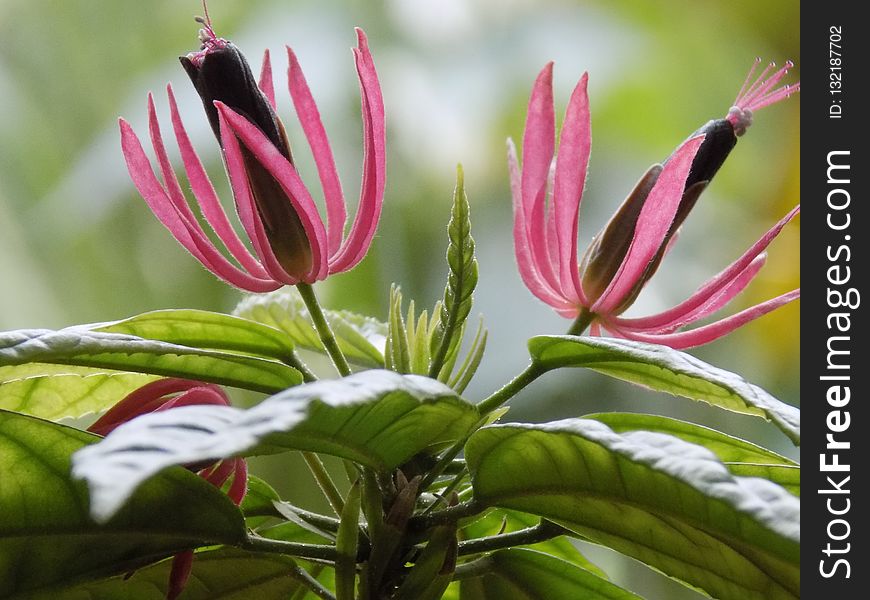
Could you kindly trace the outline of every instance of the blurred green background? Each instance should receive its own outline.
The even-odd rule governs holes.
[[[527,360],[524,341],[533,334],[563,332],[569,324],[527,293],[514,267],[505,145],[508,136],[520,141],[530,86],[544,63],[555,59],[557,110],[561,112],[578,77],[589,70],[593,126],[593,152],[581,216],[581,246],[598,230],[649,164],[663,159],[686,136],[709,119],[724,116],[754,57],[797,63],[789,81],[800,79],[799,3],[792,0],[757,2],[671,0],[667,1],[401,0],[250,0],[246,2],[211,1],[210,11],[217,32],[239,44],[256,70],[263,48],[273,50],[280,109],[305,180],[314,174],[281,77],[286,64],[283,44],[293,45],[306,72],[332,140],[346,192],[353,203],[360,173],[359,97],[350,53],[355,25],[367,30],[383,87],[388,118],[388,180],[384,214],[372,251],[360,267],[317,286],[326,304],[385,317],[390,282],[401,283],[405,297],[430,306],[444,289],[446,226],[457,161],[464,165],[481,271],[474,312],[483,314],[490,331],[489,352],[467,396],[478,400],[520,370]],[[0,328],[49,327],[115,319],[163,307],[232,310],[240,295],[210,275],[176,243],[150,213],[129,182],[119,149],[116,119],[121,114],[144,134],[146,93],[154,90],[160,115],[166,120],[165,82],[173,82],[187,127],[220,192],[227,189],[217,150],[199,103],[175,57],[196,49],[198,1],[0,0]],[[681,240],[629,314],[639,315],[675,304],[736,257],[799,199],[799,96],[762,111],[683,228]],[[547,375],[515,400],[509,419],[540,421],[606,410],[632,410],[667,414],[713,426],[796,456],[786,439],[764,422],[628,387],[583,371]],[[693,354],[742,374],[787,402],[799,404],[799,304],[793,304]],[[731,310],[739,309],[799,285],[799,223],[792,223],[771,248],[767,267]],[[591,549],[596,559],[609,565],[615,579],[653,598],[697,598],[655,573]],[[314,500],[307,476],[295,476],[283,491]]]

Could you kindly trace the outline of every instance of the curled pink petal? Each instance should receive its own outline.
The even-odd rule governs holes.
[[[542,70],[534,83],[529,103],[523,141],[521,183],[524,216],[531,253],[537,270],[549,287],[555,290],[561,290],[561,285],[553,261],[550,256],[550,248],[547,237],[547,186],[551,164],[555,151],[555,118],[552,83],[553,63],[549,62]]]
[[[762,254],[757,257],[740,273],[715,295],[710,298],[707,302],[691,310],[673,313],[670,319],[662,320],[656,318],[660,315],[654,315],[641,319],[615,318],[611,320],[620,327],[638,331],[645,331],[649,333],[669,333],[718,311],[745,289],[758,273],[766,261],[766,255]]]
[[[631,327],[644,330],[649,330],[663,327],[682,318],[682,316],[693,312],[707,303],[733,281],[741,275],[765,250],[783,229],[800,211],[799,204],[781,219],[757,241],[739,258],[722,271],[703,284],[696,292],[686,300],[673,308],[649,317],[637,319],[631,319]]]
[[[592,312],[606,314],[616,309],[635,286],[658,251],[671,225],[682,198],[685,182],[695,156],[703,140],[703,136],[698,136],[687,141],[671,156],[650,193],[639,215],[630,247],[618,271],[605,290],[591,308]]]
[[[578,263],[578,218],[583,188],[586,178],[591,146],[591,122],[587,89],[588,74],[584,73],[574,90],[570,99],[561,131],[557,158],[553,197],[553,209],[556,215],[556,233],[559,251],[558,258],[561,286],[564,295],[572,302],[586,305],[587,301],[580,282]]]
[[[241,458],[233,459],[234,465],[233,480],[226,495],[237,505],[241,505],[247,493],[247,477],[248,471],[245,459]]]
[[[222,144],[226,166],[240,220],[259,257],[270,278],[285,284],[292,285],[299,283],[297,279],[287,273],[280,264],[272,249],[266,234],[264,226],[254,199],[244,160],[239,142],[226,121],[223,111],[219,110],[219,114]]]
[[[182,246],[186,249],[208,269],[225,281],[242,289],[257,292],[271,291],[281,286],[253,276],[240,270],[226,260],[212,243],[185,218],[159,183],[138,138],[125,120],[120,119],[122,149],[129,172],[135,186],[159,221],[164,225]]]
[[[287,196],[300,220],[308,238],[312,254],[312,263],[311,272],[304,279],[307,284],[325,278],[327,274],[326,245],[326,234],[316,206],[307,189],[293,166],[256,126],[221,102],[214,102],[221,117],[222,137],[225,143],[236,138],[251,152],[256,159],[279,184]],[[240,152],[232,159],[237,162],[242,160]],[[230,135],[223,135],[224,126],[228,126]],[[229,160],[229,150],[225,144],[224,149]],[[272,267],[267,263],[266,267],[271,273]],[[261,229],[263,223],[258,221]]]
[[[204,479],[216,487],[221,488],[233,473],[235,469],[234,459],[228,459],[220,462],[213,468],[203,470],[200,474]]]
[[[692,330],[665,334],[655,334],[621,328],[610,324],[604,324],[607,328],[623,335],[628,339],[665,345],[680,350],[707,344],[728,334],[742,326],[800,297],[800,288],[772,299],[715,322]]]
[[[515,255],[521,277],[527,288],[542,301],[555,308],[573,310],[576,316],[577,307],[572,307],[559,291],[553,289],[543,278],[539,272],[531,250],[522,202],[522,195],[519,168],[514,144],[509,139],[508,144],[508,161],[513,201],[514,221],[513,230]]]
[[[231,225],[216,193],[199,158],[194,150],[180,116],[172,88],[168,84],[167,89],[172,124],[185,170],[192,190],[209,225],[230,253],[251,276],[266,280],[268,275],[262,266],[251,254],[240,239]],[[191,213],[190,218],[197,222]]]
[[[174,556],[172,562],[169,580],[169,586],[167,591],[166,600],[176,600],[180,595],[184,589],[191,573],[195,553],[191,550],[179,553]]]
[[[334,273],[347,271],[360,262],[367,252],[375,233],[382,209],[385,188],[386,170],[386,136],[384,103],[377,74],[365,34],[361,29],[357,28],[358,46],[354,51],[355,62],[360,83],[364,132],[364,148],[363,175],[358,207],[350,232],[341,247],[330,259],[329,272]]]
[[[277,106],[275,96],[270,56],[270,52],[267,48],[264,52],[264,54],[258,86],[266,97],[272,107],[273,110],[277,110]]]
[[[294,52],[288,46],[287,51],[289,59],[288,76],[288,85],[296,112],[314,158],[324,195],[327,217],[327,232],[329,253],[330,257],[337,251],[341,243],[346,221],[346,211],[344,197],[330,144],[318,110],[298,61]]]

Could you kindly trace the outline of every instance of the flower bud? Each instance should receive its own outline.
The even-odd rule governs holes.
[[[220,102],[244,117],[259,129],[282,155],[292,162],[289,143],[283,126],[268,99],[261,90],[243,54],[234,44],[217,36],[206,24],[199,34],[204,44],[201,50],[180,58],[181,63],[200,96],[213,131],[224,151],[219,114],[214,102]],[[287,274],[297,279],[304,279],[312,269],[312,248],[303,224],[282,187],[245,145],[241,143],[241,150],[253,197],[270,246],[276,258]]]

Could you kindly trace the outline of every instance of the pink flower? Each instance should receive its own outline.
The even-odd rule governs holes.
[[[182,124],[171,86],[167,88],[173,129],[190,186],[205,220],[225,247],[228,257],[211,242],[187,202],[167,156],[151,94],[148,103],[150,136],[163,182],[159,182],[136,134],[125,120],[120,120],[122,148],[132,180],[151,209],[173,236],[210,271],[233,286],[253,292],[271,291],[285,284],[310,283],[353,268],[365,255],[373,238],[382,208],[385,180],[385,116],[380,86],[364,32],[357,29],[358,47],[353,49],[361,89],[364,151],[362,184],[356,217],[345,238],[346,206],[330,145],[315,103],[293,50],[289,49],[288,87],[299,119],[315,161],[325,201],[327,225],[323,223],[314,200],[294,166],[283,126],[277,116],[269,53],[265,54],[258,84],[241,54],[232,43],[217,37],[207,23],[201,31],[202,50],[181,59],[200,95],[223,152],[239,218],[254,252],[236,235]]]
[[[591,335],[607,333],[618,337],[661,344],[680,349],[706,344],[799,297],[799,288],[711,324],[682,332],[685,327],[718,311],[746,287],[764,264],[766,247],[799,211],[797,206],[733,263],[703,285],[685,301],[667,311],[644,318],[624,318],[619,315],[632,304],[676,238],[678,228],[751,121],[753,111],[784,98],[798,89],[798,85],[773,89],[791,66],[791,62],[765,80],[768,68],[750,85],[754,66],[727,117],[707,123],[678,148],[662,165],[652,166],[601,233],[594,238],[580,265],[578,261],[578,216],[591,148],[591,132],[586,73],[579,81],[569,101],[555,161],[555,123],[551,62],[541,71],[532,89],[523,141],[522,170],[518,163],[515,146],[509,141],[509,163],[514,212],[515,253],[521,277],[530,291],[565,317],[578,319],[575,326],[591,324]]]
[[[168,378],[155,381],[135,390],[114,406],[88,428],[89,432],[105,436],[122,424],[144,414],[172,409],[181,406],[210,404],[228,406],[230,402],[223,390],[216,385],[176,378]],[[240,505],[247,492],[247,466],[244,458],[232,458],[214,463],[199,470],[198,475],[219,488],[233,477],[226,494],[236,505]],[[167,596],[167,600],[174,600],[183,591],[191,571],[194,554],[192,550],[179,553],[173,559]]]

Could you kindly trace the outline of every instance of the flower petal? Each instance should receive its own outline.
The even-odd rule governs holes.
[[[288,85],[297,115],[314,158],[324,195],[327,217],[327,226],[328,250],[330,257],[337,251],[341,243],[346,221],[346,211],[344,197],[330,144],[318,110],[296,56],[288,46],[287,51],[289,60],[288,75]]]
[[[539,273],[548,286],[555,290],[562,290],[555,268],[555,260],[551,260],[547,235],[547,186],[549,173],[555,150],[555,119],[552,84],[553,63],[549,62],[542,70],[534,83],[529,103],[523,141],[521,181],[523,211],[532,255]]]
[[[277,110],[271,66],[270,53],[268,49],[265,49],[258,86],[266,97],[272,107],[273,110]]]
[[[169,584],[166,596],[166,600],[176,600],[183,591],[191,573],[194,557],[194,553],[191,549],[177,554],[173,557],[169,579]]]
[[[640,280],[648,266],[659,250],[672,223],[681,201],[686,180],[694,158],[703,140],[703,135],[687,140],[668,160],[649,195],[639,215],[630,247],[615,276],[596,302],[591,307],[592,312],[606,315],[617,308]]]
[[[513,230],[515,254],[519,272],[524,283],[530,292],[545,303],[558,309],[577,309],[573,307],[564,299],[559,291],[553,289],[543,278],[539,272],[532,253],[522,201],[521,180],[515,147],[512,141],[508,139],[508,161],[513,202],[514,222]]]
[[[226,166],[240,220],[257,254],[270,277],[277,281],[294,286],[299,280],[287,273],[280,264],[272,249],[266,234],[264,226],[254,199],[239,141],[227,123],[223,110],[226,106],[217,102],[222,144]]]
[[[707,303],[742,274],[765,250],[782,230],[800,211],[799,204],[780,220],[757,241],[739,258],[726,268],[706,282],[693,294],[685,301],[674,307],[658,314],[642,318],[625,320],[630,322],[630,328],[641,330],[652,330],[665,327],[670,323],[678,321]]]
[[[308,276],[303,278],[308,284],[327,276],[326,243],[326,233],[315,204],[304,184],[293,166],[257,127],[224,104],[215,102],[223,122],[229,129],[229,135],[225,135],[222,128],[222,137],[225,153],[229,159],[230,152],[226,142],[233,144],[234,138],[238,138],[282,188],[304,228],[312,253],[312,266]],[[269,260],[264,260],[267,270],[272,271],[277,262],[270,266]],[[240,152],[235,152],[234,161],[243,161]],[[262,223],[257,218],[258,230],[262,230]],[[264,231],[262,241],[268,243]],[[236,141],[234,150],[240,150]],[[243,174],[237,173],[237,182]],[[274,258],[270,248],[269,254]]]
[[[362,113],[364,129],[364,149],[363,172],[359,202],[354,220],[347,238],[337,253],[332,256],[330,262],[329,273],[345,272],[360,262],[367,252],[375,233],[381,214],[384,196],[386,172],[386,136],[384,103],[378,78],[365,34],[361,29],[357,28],[358,47],[353,51],[360,84],[362,104]]]
[[[800,288],[792,291],[742,311],[731,316],[701,327],[687,331],[667,334],[655,334],[620,328],[609,323],[605,326],[614,331],[623,335],[628,339],[665,345],[678,350],[704,345],[722,337],[742,326],[800,297]]]
[[[556,235],[558,239],[560,278],[563,294],[570,300],[583,305],[587,303],[580,281],[578,262],[578,226],[579,208],[586,178],[591,146],[591,121],[587,89],[588,74],[584,73],[573,92],[566,111],[566,115],[560,135],[553,195],[553,206],[556,216]]]
[[[670,320],[656,320],[657,315],[641,319],[627,319],[619,317],[611,320],[619,326],[637,331],[645,331],[651,333],[669,333],[718,311],[744,290],[761,269],[766,261],[766,254],[763,253],[757,257],[736,277],[705,303],[691,310],[675,313]]]
[[[192,145],[182,121],[171,85],[167,85],[167,91],[173,128],[190,186],[206,220],[212,229],[230,253],[245,269],[254,276],[261,279],[267,279],[269,275],[240,239],[231,225],[207,174]],[[196,220],[191,213],[190,217],[196,224]]]
[[[233,458],[234,465],[233,480],[227,493],[228,497],[237,505],[241,505],[247,491],[247,478],[248,470],[245,458]]]
[[[125,120],[120,119],[122,149],[129,172],[134,184],[154,214],[176,239],[183,246],[209,270],[222,279],[239,288],[254,292],[272,291],[281,286],[273,282],[255,277],[238,269],[224,258],[213,244],[184,218],[161,185],[151,169],[151,165],[138,138]]]

